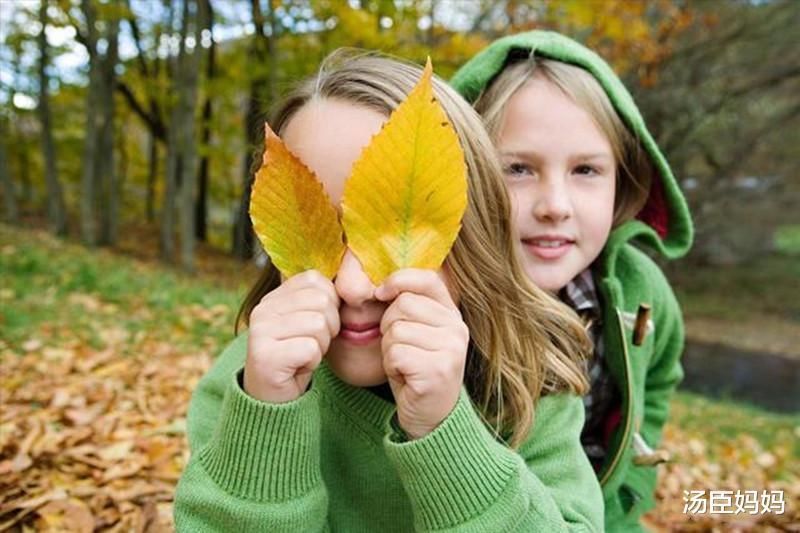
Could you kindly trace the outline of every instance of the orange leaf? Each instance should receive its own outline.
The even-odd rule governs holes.
[[[345,249],[337,213],[322,185],[311,170],[289,151],[277,135],[265,123],[265,151],[262,165],[256,175],[251,198],[250,213],[255,231],[272,261],[284,276],[289,277],[306,270],[315,269],[332,279],[338,269]]]

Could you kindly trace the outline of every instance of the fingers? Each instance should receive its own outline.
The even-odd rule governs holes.
[[[339,299],[331,282],[315,271],[308,271],[288,279],[282,286],[264,296],[251,313],[251,324],[256,324],[260,322],[269,322],[281,324],[285,319],[297,313],[310,312],[316,312],[322,314],[325,320],[329,335],[334,337],[338,334],[340,327],[340,322],[338,309]]]
[[[280,362],[276,361],[272,358],[254,357],[249,353],[245,365],[245,390],[252,396],[263,401],[282,402],[291,400],[302,394],[306,387],[298,388],[296,382],[298,377],[310,373],[320,364],[323,354],[319,349],[318,339],[311,337],[296,337],[280,341],[270,340],[262,342],[261,348],[271,354],[280,354]]]
[[[276,300],[271,308],[271,313],[279,318],[279,322],[284,318],[298,313],[309,312],[316,312],[322,314],[326,321],[330,333],[333,337],[338,333],[340,326],[338,306],[338,300],[333,300],[329,293],[321,291],[315,287],[313,288],[304,288]]]
[[[385,312],[381,321],[381,333],[385,334],[395,321],[402,320],[437,326],[454,319],[460,319],[460,312],[455,308],[447,307],[429,297],[409,292],[405,292],[397,296]]]
[[[443,388],[452,388],[457,391],[463,379],[464,358],[448,357],[441,351],[431,351],[418,346],[401,343],[394,343],[384,351],[383,366],[390,384],[406,386],[418,397],[441,394]],[[403,409],[407,408],[398,402],[398,408]],[[451,383],[454,387],[447,387]],[[434,401],[434,404],[442,403]]]
[[[382,317],[381,326],[384,348],[394,343],[407,344],[429,350],[458,351],[460,346],[469,341],[469,331],[452,299],[442,278],[435,271],[418,269],[405,269],[392,274],[376,292],[376,297],[394,300]]]
[[[450,412],[457,401],[464,374],[464,369],[469,342],[469,331],[442,278],[434,270],[406,269],[394,273],[374,292],[377,300],[392,301],[381,321],[383,366],[396,401],[399,424],[411,438],[419,438],[433,431]]]
[[[390,275],[375,291],[375,298],[382,301],[391,301],[404,291],[428,297],[449,308],[457,308],[443,279],[438,272],[432,270],[407,268],[399,270]]]
[[[468,331],[466,327],[462,328],[450,325],[441,327],[403,320],[395,320],[383,335],[381,342],[384,351],[396,344],[405,344],[429,351],[458,352],[461,346],[468,342]]]
[[[285,374],[287,378],[292,376],[298,368],[315,368],[321,361],[324,352],[320,352],[318,339],[310,336],[300,336],[282,340],[272,340],[265,344],[265,348],[272,354],[279,353],[281,358],[279,367],[274,366],[275,361],[269,358],[265,359],[258,359],[254,361],[259,370],[266,368],[265,379],[278,379],[275,377]]]
[[[290,365],[299,370],[313,370],[320,364],[322,357],[326,350],[318,351],[318,339],[311,337],[294,337],[290,339],[279,341],[281,351]]]
[[[334,288],[332,282],[318,271],[316,270],[308,270],[295,275],[285,280],[281,285],[285,287],[295,287],[315,285],[321,288],[326,287]]]
[[[317,271],[311,270],[296,275],[288,279],[277,289],[271,294],[276,294],[289,292],[294,293],[301,291],[303,289],[315,289],[327,295],[328,301],[333,302],[338,307],[339,298],[332,282]]]
[[[331,281],[314,271],[308,271],[289,278],[280,286],[263,297],[250,314],[247,358],[245,362],[244,382],[245,392],[260,400],[271,402],[286,402],[297,398],[306,390],[312,373],[328,350],[332,339],[337,335],[340,327],[338,308],[339,301]]]
[[[385,346],[383,350],[383,364],[387,377],[392,380],[403,382],[414,378],[420,372],[420,368],[419,362],[420,358],[428,358],[435,357],[435,353],[429,351],[413,345],[399,343],[395,343],[389,346]],[[423,364],[422,370],[426,369]]]
[[[268,321],[256,327],[262,328],[257,333],[264,334],[277,341],[281,341],[298,337],[308,337],[316,340],[320,351],[324,354],[328,350],[331,339],[336,334],[331,332],[330,320],[324,313],[315,311],[299,311],[283,317],[279,320]]]

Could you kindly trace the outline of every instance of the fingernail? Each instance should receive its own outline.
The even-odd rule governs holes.
[[[380,299],[382,298],[384,289],[384,285],[382,284],[375,288],[374,293],[375,298]]]

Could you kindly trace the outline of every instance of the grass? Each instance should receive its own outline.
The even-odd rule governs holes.
[[[787,254],[776,254],[762,257],[757,262],[734,266],[709,268],[696,268],[688,265],[670,270],[670,276],[686,316],[710,316],[738,321],[752,318],[764,313],[800,321],[800,277],[800,259]]]
[[[796,256],[800,255],[800,225],[787,225],[779,228],[776,233],[775,240],[776,248],[783,253]]]
[[[722,344],[757,353],[768,353],[800,359],[800,282],[800,257],[783,252],[766,255],[753,263],[723,267],[702,267],[678,262],[669,268],[669,277],[681,305],[686,324],[688,341]]]
[[[800,414],[789,415],[772,413],[751,405],[729,400],[712,400],[697,394],[679,391],[675,396],[671,406],[670,423],[688,434],[701,435],[712,451],[723,447],[739,436],[745,431],[757,440],[764,449],[776,449],[782,447],[789,447],[795,457],[800,457]],[[800,465],[797,465],[798,471],[800,476]]]
[[[699,268],[695,265],[680,261],[670,266],[670,278],[687,317],[724,319],[734,322],[757,321],[765,314],[777,318],[800,323],[800,264],[800,224],[780,227],[775,236],[777,252],[740,265]]]
[[[131,336],[143,333],[173,339],[186,347],[208,342],[209,337],[221,343],[231,337],[235,312],[244,292],[243,286],[237,289],[223,288],[211,281],[184,276],[157,265],[127,258],[102,250],[91,252],[81,246],[57,240],[42,232],[23,231],[0,225],[0,276],[3,280],[0,296],[0,337],[11,349],[19,349],[27,340],[73,333],[93,345],[102,344],[103,329],[121,329]]]
[[[775,238],[776,252],[746,263],[732,266],[698,267],[684,261],[669,265],[670,278],[687,317],[711,317],[733,321],[757,320],[764,314],[793,321],[800,322],[800,267],[800,225],[787,225],[778,229]]]

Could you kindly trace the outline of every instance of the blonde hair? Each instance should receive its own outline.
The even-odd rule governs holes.
[[[614,108],[606,93],[592,75],[581,67],[532,55],[526,59],[512,62],[486,87],[476,101],[474,107],[483,117],[489,133],[495,140],[499,139],[508,102],[515,92],[531,80],[538,78],[552,83],[590,115],[597,126],[610,142],[617,167],[615,204],[613,222],[614,228],[635,217],[646,203],[655,171],[637,137],[627,128]]]
[[[460,294],[460,310],[472,336],[465,375],[465,385],[488,425],[513,446],[518,446],[528,434],[533,422],[536,401],[542,394],[566,391],[582,394],[589,388],[584,373],[584,360],[590,346],[582,324],[572,311],[542,290],[531,285],[516,256],[516,241],[510,223],[510,206],[495,151],[478,115],[456,92],[438,78],[434,78],[434,91],[457,133],[463,149],[468,170],[468,203],[459,235],[446,261],[450,285]],[[367,107],[388,116],[405,98],[420,78],[422,69],[418,66],[374,54],[357,54],[340,50],[327,57],[317,75],[298,86],[276,110],[271,125],[279,134],[299,109],[313,99],[336,99]],[[237,321],[247,318],[264,294],[278,286],[280,278],[276,269],[269,264],[242,304]]]

